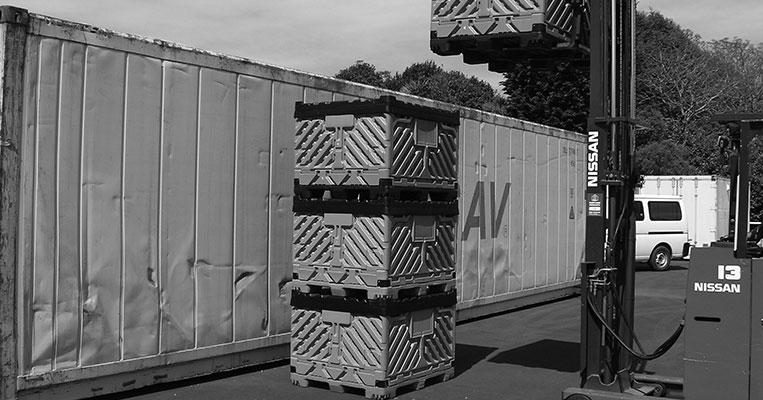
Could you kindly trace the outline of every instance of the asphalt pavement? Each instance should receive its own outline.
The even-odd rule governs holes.
[[[456,329],[455,376],[447,381],[429,385],[420,390],[400,393],[397,398],[407,400],[560,399],[563,388],[579,386],[579,355],[580,297],[575,297],[459,324]],[[252,369],[205,378],[201,381],[187,381],[177,384],[140,390],[120,397],[144,400],[178,399],[201,400],[224,399],[268,400],[304,399],[355,400],[364,398],[362,393],[334,393],[325,388],[303,388],[291,385],[288,362],[284,362],[257,369]],[[654,272],[641,264],[636,274],[636,334],[646,351],[651,352],[673,333],[683,317],[688,261],[674,261],[670,271]],[[664,356],[643,366],[646,373],[670,376],[683,376],[683,340],[681,340]]]

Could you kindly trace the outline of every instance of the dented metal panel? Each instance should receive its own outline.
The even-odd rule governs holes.
[[[480,167],[477,176],[481,179],[484,199],[490,204],[486,205],[485,212],[489,208],[493,213],[482,221],[485,225],[485,230],[490,233],[486,238],[481,238],[479,256],[477,288],[478,298],[489,298],[494,295],[495,269],[494,250],[499,228],[495,225],[495,219],[499,218],[495,193],[496,161],[495,145],[496,137],[496,125],[483,123],[480,128],[479,153],[480,157],[479,162]]]
[[[550,178],[549,174],[550,152],[550,138],[547,136],[538,136],[536,140],[537,168],[535,185],[536,189],[536,236],[535,241],[536,255],[535,281],[532,286],[537,286],[540,281],[543,284],[549,284],[556,283],[554,279],[549,279],[549,260],[550,252],[554,250],[555,246],[549,242],[549,236],[550,224],[554,221],[557,228],[559,225],[557,215],[549,215],[549,197],[557,193],[555,189],[552,193],[549,184]]]
[[[248,357],[254,352],[288,343],[290,330],[289,283],[292,276],[292,205],[294,158],[294,103],[378,98],[388,92],[244,60],[82,26],[33,15],[26,48],[22,157],[19,245],[18,389],[25,391],[77,380],[85,388],[69,393],[92,394],[90,383],[100,377],[213,359],[226,369],[266,360]],[[575,285],[582,248],[583,136],[397,93],[393,94],[402,101],[461,112],[459,182],[461,207],[455,266],[461,312]],[[163,375],[134,374],[127,385],[97,386],[107,393],[164,381]]]
[[[291,137],[272,132],[293,129],[293,103],[304,100],[304,87],[253,77],[53,38],[32,41],[27,97],[28,142],[25,146],[24,182],[31,206],[25,208],[24,217],[29,223],[22,269],[30,285],[23,284],[25,296],[22,334],[24,343],[20,375],[52,373],[194,349],[283,334],[288,331],[288,303],[284,286],[291,274],[290,240],[272,241],[268,237],[290,237],[291,206],[291,172],[270,177],[273,162],[284,171],[292,164]]]
[[[459,168],[460,178],[460,199],[459,203],[460,213],[460,221],[458,225],[461,230],[459,245],[459,262],[457,268],[458,295],[460,301],[475,300],[479,297],[478,284],[479,280],[480,248],[484,244],[482,240],[487,240],[486,231],[487,227],[485,207],[484,180],[483,175],[487,174],[487,165],[483,164],[480,156],[482,149],[480,122],[472,120],[464,120],[461,124],[463,138],[468,140],[460,140],[462,144],[459,148],[459,159],[464,168]]]
[[[37,123],[35,152],[39,158],[34,174],[35,188],[36,193],[33,214],[35,231],[42,237],[52,238],[55,240],[34,240],[34,250],[32,256],[37,267],[33,272],[35,286],[32,294],[33,320],[35,321],[31,345],[38,350],[32,353],[31,362],[42,365],[43,370],[51,368],[53,357],[53,346],[52,333],[54,318],[53,304],[55,295],[56,245],[55,219],[56,213],[55,158],[43,156],[56,154],[57,115],[59,110],[55,106],[57,97],[58,75],[49,73],[50,70],[57,70],[60,57],[60,44],[44,40],[40,44],[39,83],[38,95],[40,102],[49,106],[39,109],[36,117]]]
[[[159,175],[161,188],[160,199],[159,253],[160,261],[159,285],[162,295],[159,309],[161,317],[159,345],[161,353],[194,348],[195,344],[195,281],[193,273],[196,235],[196,174],[198,110],[199,68],[178,63],[165,62],[163,66],[162,87],[161,154]]]
[[[490,192],[494,202],[492,207],[497,211],[494,219],[496,240],[493,252],[493,261],[494,275],[493,294],[500,293],[507,293],[511,291],[512,272],[511,267],[511,248],[508,239],[511,231],[510,220],[510,210],[512,205],[510,201],[512,181],[510,171],[510,163],[511,127],[496,125],[494,154],[495,162],[495,174],[494,183],[491,187]]]
[[[117,361],[121,359],[120,344],[123,296],[122,229],[122,188],[123,122],[125,103],[125,77],[126,53],[108,49],[89,47],[86,52],[85,83],[83,114],[81,215],[82,261],[80,265],[83,281],[83,313],[80,361],[82,365],[93,365]]]
[[[123,290],[122,303],[144,311],[140,313],[122,311],[121,329],[123,333],[122,359],[130,359],[159,354],[159,299],[160,295],[158,283],[159,261],[158,249],[159,209],[159,166],[161,150],[160,141],[162,86],[162,65],[159,60],[129,54],[126,66],[126,86],[123,141],[124,153],[122,182],[123,202]]]
[[[293,169],[295,162],[293,146],[294,113],[296,100],[304,99],[304,88],[297,85],[273,82],[273,107],[271,137],[271,174],[269,196],[270,221],[269,226],[269,258],[270,272],[269,299],[270,309],[269,334],[290,333],[290,317],[289,290],[287,283],[292,279],[292,245],[291,241],[293,218]]]
[[[270,172],[270,137],[262,133],[270,131],[270,119],[263,116],[271,115],[271,106],[272,81],[255,77],[239,76],[239,105],[236,165],[235,247],[234,256],[234,310],[236,314],[233,319],[235,340],[243,340],[266,336],[268,325],[268,231],[268,215],[264,212],[268,207],[269,180]]]
[[[58,209],[66,212],[58,212],[58,265],[56,297],[56,312],[54,329],[55,345],[55,356],[53,368],[71,368],[77,365],[79,353],[79,335],[81,323],[81,285],[79,266],[80,255],[79,214],[82,117],[85,58],[85,45],[70,43],[62,43],[60,103],[66,102],[69,106],[59,108],[57,179],[58,183]]]
[[[236,122],[237,83],[235,74],[219,71],[203,69],[200,76],[199,105],[199,121],[196,188],[197,204],[196,209],[197,231],[195,268],[196,274],[197,306],[196,325],[197,329],[196,346],[202,347],[232,342],[232,334],[233,234]]]
[[[509,212],[510,218],[508,228],[508,241],[510,265],[510,292],[519,292],[523,290],[523,271],[525,263],[523,261],[523,244],[525,240],[523,226],[527,214],[522,211],[524,207],[524,188],[527,178],[525,174],[525,149],[524,144],[525,132],[520,129],[510,129],[508,133],[510,145],[509,152],[509,173],[511,185],[514,189],[509,191],[509,204],[510,210],[517,210],[521,212]]]

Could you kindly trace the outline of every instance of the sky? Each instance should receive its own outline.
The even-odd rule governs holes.
[[[381,69],[399,73],[412,63],[431,59],[449,70],[458,70],[485,80],[497,88],[502,75],[488,71],[485,65],[470,66],[463,63],[460,56],[441,57],[429,50],[430,12],[431,2],[419,0],[222,0],[215,2],[204,0],[11,0],[13,5],[27,9],[31,12],[127,33],[161,39],[211,51],[243,57],[253,60],[313,73],[329,76],[361,59]],[[644,10],[653,9],[700,35],[705,40],[739,37],[755,43],[763,43],[763,0],[639,0],[638,8]]]

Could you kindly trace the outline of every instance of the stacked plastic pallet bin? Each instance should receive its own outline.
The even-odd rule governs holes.
[[[457,167],[459,113],[400,102],[389,95],[375,100],[310,104],[296,103],[296,119],[294,227],[294,274],[292,300],[291,380],[299,386],[326,386],[335,391],[362,391],[367,397],[384,398],[395,396],[400,389],[418,389],[431,382],[442,381],[452,377],[455,345],[455,276],[457,217],[458,212]]]

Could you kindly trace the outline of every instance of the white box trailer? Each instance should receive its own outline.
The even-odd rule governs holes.
[[[462,203],[459,220],[457,280],[459,320],[571,294],[579,281],[579,263],[583,255],[584,136],[575,133],[351,83],[32,14],[17,8],[1,7],[0,18],[0,248],[0,398],[84,398],[287,358],[290,335],[289,282],[292,276],[292,204],[294,160],[294,103],[376,98],[390,93],[407,102],[461,112],[459,181]]]
[[[667,195],[680,196],[683,200],[688,222],[689,237],[693,245],[702,247],[707,246],[721,237],[728,234],[729,202],[730,183],[728,178],[712,175],[667,175],[663,176],[645,176],[643,188],[639,189],[639,194],[650,195]]]

